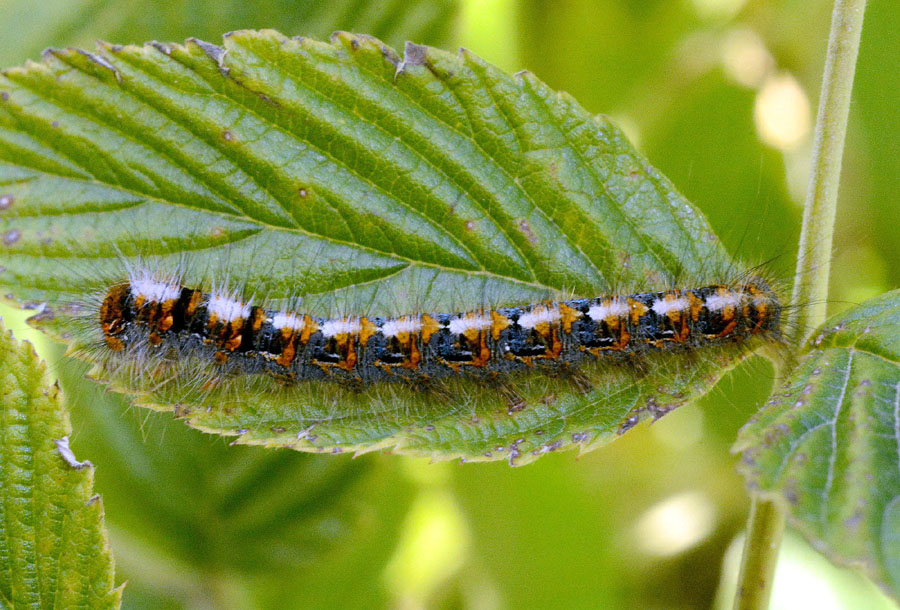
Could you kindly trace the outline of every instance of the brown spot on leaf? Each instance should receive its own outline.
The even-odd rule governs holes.
[[[395,67],[399,65],[401,61],[399,56],[390,48],[386,46],[382,45],[380,48],[381,53],[384,58]]]
[[[635,426],[639,423],[640,419],[639,415],[632,415],[624,420],[620,426],[618,433],[620,435],[624,434]]]
[[[305,187],[300,187],[298,191],[299,196],[302,198],[306,198],[308,195],[308,191]]]
[[[223,130],[222,133],[222,138],[226,141],[232,141],[234,138],[234,134],[229,130]]]
[[[14,197],[10,194],[0,195],[0,210],[5,210],[11,207],[14,201]]]
[[[223,48],[196,38],[188,38],[186,42],[197,46],[222,69],[224,61],[225,53]]]
[[[404,54],[403,63],[408,66],[423,65],[427,64],[427,46],[415,44],[411,42],[406,42],[404,50]]]
[[[4,234],[2,238],[2,242],[6,245],[11,245],[15,243],[19,240],[21,236],[21,232],[16,229],[11,229]]]
[[[527,221],[523,219],[519,223],[518,227],[519,229],[530,243],[534,244],[537,242],[537,238]]]
[[[849,530],[856,530],[861,522],[863,518],[863,514],[861,510],[857,509],[852,516],[844,520],[844,527]]]
[[[155,41],[149,43],[150,46],[160,52],[168,56],[171,55],[171,48],[166,44]]]

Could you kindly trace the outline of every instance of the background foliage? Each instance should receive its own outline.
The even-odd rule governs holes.
[[[757,359],[727,378],[711,396],[576,461],[572,454],[553,455],[517,471],[502,464],[454,466],[371,454],[353,461],[226,447],[223,441],[188,430],[167,416],[135,410],[91,388],[68,392],[83,397],[71,413],[75,454],[96,464],[95,490],[103,495],[120,581],[129,580],[123,607],[391,607],[498,608],[563,607],[696,608],[729,602],[726,583],[735,569],[734,540],[744,523],[748,500],[728,447],[768,390],[753,379],[773,377],[770,367]],[[649,159],[703,210],[730,250],[751,261],[771,260],[777,275],[791,273],[808,161],[809,138],[823,62],[831,2],[824,0],[617,0],[420,2],[170,2],[165,5],[111,0],[40,3],[0,0],[0,66],[18,65],[45,46],[88,45],[97,37],[121,43],[201,37],[216,42],[223,31],[240,27],[274,27],[286,33],[326,37],[332,29],[364,30],[400,47],[405,39],[450,48],[462,44],[509,71],[528,68],[552,87],[569,91],[590,111],[612,115]],[[836,239],[831,311],[900,285],[900,269],[887,264],[898,256],[896,176],[900,175],[899,118],[895,110],[900,89],[898,13],[889,1],[870,2],[857,73]],[[833,568],[792,538],[783,554],[772,607],[793,607],[799,594],[823,607],[872,607],[883,602],[866,582]],[[70,387],[80,382],[56,352],[47,356]]]

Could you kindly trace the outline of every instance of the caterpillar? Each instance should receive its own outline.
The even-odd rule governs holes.
[[[398,382],[417,387],[448,377],[462,377],[489,382],[505,375],[533,370],[556,375],[577,369],[588,360],[614,361],[655,351],[694,350],[778,333],[782,307],[777,295],[762,278],[753,277],[738,283],[541,302],[518,306],[450,313],[419,313],[396,317],[365,316],[319,317],[296,311],[269,309],[239,299],[237,295],[223,290],[206,291],[181,285],[179,281],[144,271],[135,271],[126,281],[113,285],[102,300],[97,318],[106,348],[117,354],[148,350],[162,356],[195,354],[218,364],[224,378],[237,374],[269,375],[286,384],[307,380],[334,382],[358,391],[372,384]]]

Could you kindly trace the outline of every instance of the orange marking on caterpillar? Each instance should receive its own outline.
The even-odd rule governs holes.
[[[642,317],[649,311],[648,307],[643,303],[628,297],[627,301],[629,308],[631,325],[637,325]]]
[[[690,317],[692,321],[697,322],[705,306],[705,301],[701,298],[690,292],[689,291],[688,296],[690,307]]]
[[[439,332],[441,328],[440,323],[430,315],[426,314],[421,316],[421,322],[422,326],[421,331],[421,335],[423,344],[427,344],[435,333]]]
[[[495,342],[499,340],[501,332],[511,325],[511,321],[505,316],[495,311],[491,311],[491,316],[492,320],[491,329],[492,337]]]
[[[418,368],[421,361],[421,353],[418,347],[417,340],[417,335],[408,333],[409,337],[408,336],[409,357],[401,363],[402,367],[410,370],[414,370]]]
[[[281,335],[282,347],[281,352],[276,360],[276,363],[284,367],[288,367],[294,360],[296,353],[295,343],[297,338],[297,333],[290,328],[286,327],[281,329]]]
[[[320,329],[318,325],[309,315],[305,315],[303,319],[303,325],[301,330],[300,339],[301,345],[307,345],[312,334]]]
[[[377,333],[378,327],[365,317],[361,317],[359,322],[360,326],[359,337],[359,342],[361,347],[365,347],[371,337]]]
[[[562,326],[566,334],[570,334],[571,332],[573,323],[580,319],[582,315],[581,312],[569,306],[564,303],[560,303],[558,306],[561,317]]]
[[[197,290],[192,293],[189,301],[185,308],[185,316],[189,318],[195,315],[196,312],[199,305],[202,301],[204,295],[201,291]]]

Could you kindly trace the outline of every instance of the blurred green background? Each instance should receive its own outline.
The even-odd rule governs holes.
[[[760,359],[753,359],[723,381],[702,403],[681,409],[652,426],[642,425],[609,447],[587,455],[550,454],[531,466],[437,464],[385,455],[323,457],[239,447],[188,429],[168,416],[137,409],[81,381],[82,368],[64,360],[58,347],[41,347],[73,400],[74,450],[96,465],[96,489],[103,497],[126,608],[467,608],[617,608],[664,609],[730,607],[748,498],[728,449],[738,429],[766,395],[775,373]],[[0,66],[18,65],[50,46],[90,46],[97,37],[121,43],[201,37],[215,42],[225,30],[267,27],[322,38],[337,29],[371,33],[398,47],[407,39],[450,49],[462,45],[511,72],[528,68],[553,87],[571,92],[588,110],[613,116],[647,157],[702,209],[733,254],[750,262],[767,262],[779,278],[792,274],[831,5],[827,0],[344,0],[178,1],[114,0],[0,0]],[[847,146],[832,272],[831,312],[900,285],[900,210],[896,186],[900,170],[900,13],[895,0],[871,0],[864,27]],[[772,608],[890,608],[873,586],[852,573],[832,567],[794,534],[788,535],[779,566]],[[21,311],[2,310],[6,322],[24,336]]]

